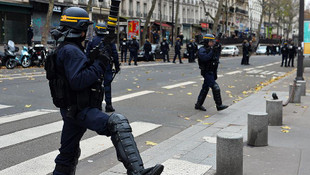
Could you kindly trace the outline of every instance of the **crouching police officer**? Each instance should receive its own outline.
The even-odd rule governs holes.
[[[206,34],[203,39],[204,39],[204,46],[199,49],[198,56],[198,61],[199,67],[201,70],[201,74],[204,78],[204,82],[202,88],[198,97],[197,103],[195,105],[195,109],[199,110],[206,111],[205,107],[202,106],[205,100],[209,90],[209,88],[211,88],[213,93],[214,100],[216,104],[216,107],[218,111],[226,109],[228,106],[222,104],[222,102],[219,85],[217,84],[215,80],[217,79],[217,71],[219,60],[219,56],[217,53],[217,49],[219,48],[213,48],[214,44],[215,37],[211,34]]]
[[[114,112],[115,110],[112,105],[112,98],[111,85],[113,80],[113,71],[114,71],[114,73],[118,73],[120,70],[120,64],[118,58],[118,54],[115,43],[110,45],[112,52],[113,61],[109,63],[105,69],[104,76],[104,86],[106,107],[105,108],[106,112]],[[91,50],[95,48],[100,42],[103,38],[106,33],[107,35],[107,26],[103,23],[98,23],[95,28],[95,32],[97,36],[94,37],[92,41],[88,44],[87,48],[86,55],[89,56]],[[113,70],[113,65],[114,63],[115,69],[115,70]],[[103,43],[100,47],[104,47]]]
[[[87,129],[95,131],[100,135],[110,136],[116,150],[118,159],[123,163],[127,170],[127,174],[132,175],[159,175],[163,170],[163,165],[156,165],[151,168],[145,169],[134,139],[131,128],[126,117],[114,113],[110,116],[99,110],[102,104],[103,97],[102,86],[103,75],[108,68],[110,59],[100,52],[96,59],[90,62],[84,53],[84,49],[81,43],[85,40],[85,38],[88,26],[92,24],[89,20],[88,13],[83,9],[76,7],[70,7],[63,12],[60,23],[60,27],[51,32],[55,39],[64,38],[64,40],[53,53],[47,59],[46,68],[51,92],[55,106],[59,107],[64,123],[61,138],[61,144],[60,153],[55,160],[56,166],[52,175],[74,175],[80,154],[80,141]]]

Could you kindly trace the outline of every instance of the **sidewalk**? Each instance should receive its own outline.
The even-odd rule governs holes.
[[[203,121],[183,131],[169,139],[141,153],[146,167],[152,166],[157,163],[162,163],[166,166],[163,175],[213,175],[216,171],[216,135],[220,132],[232,132],[241,133],[244,138],[244,175],[281,175],[285,174],[292,175],[306,175],[310,174],[310,157],[310,120],[309,116],[310,96],[302,97],[302,104],[290,104],[284,108],[283,115],[283,126],[288,126],[291,128],[288,133],[281,132],[282,128],[279,126],[269,126],[269,145],[265,147],[251,147],[246,145],[247,137],[247,112],[266,112],[266,99],[271,98],[271,93],[276,92],[279,98],[285,101],[288,97],[289,84],[291,84],[296,76],[296,71],[294,73],[265,87],[260,91],[251,95],[239,102],[232,105],[226,110],[219,112],[215,115],[207,118]],[[107,175],[126,174],[122,164],[118,164],[100,175]],[[309,80],[310,70],[305,70],[304,77],[307,82],[308,90],[310,86]],[[202,112],[196,115],[206,116],[206,113]]]

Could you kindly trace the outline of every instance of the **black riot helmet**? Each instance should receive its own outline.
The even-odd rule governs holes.
[[[105,23],[98,23],[95,28],[95,33],[98,35],[102,35],[107,34],[107,27]]]
[[[89,20],[89,16],[88,14],[84,9],[77,7],[70,7],[65,10],[61,16],[60,25],[63,29],[65,37],[68,38],[77,38],[81,37],[81,33],[87,31],[89,25],[93,24],[94,23]]]
[[[207,44],[211,41],[215,41],[215,39],[214,35],[210,34],[206,34],[203,38],[205,44]]]

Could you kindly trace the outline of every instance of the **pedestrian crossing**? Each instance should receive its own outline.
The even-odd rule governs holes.
[[[63,121],[59,121],[50,123],[25,129],[14,132],[0,136],[0,153],[3,149],[7,149],[12,146],[19,144],[23,144],[29,141],[42,138],[54,133],[59,133],[62,129]],[[53,169],[55,165],[54,160],[57,155],[60,152],[56,149],[44,154],[6,168],[1,170],[0,171],[0,175],[42,175],[50,173]],[[83,159],[94,155],[110,148],[114,146],[108,137],[104,136],[96,135],[98,136],[91,137],[81,141],[80,145],[82,152],[80,159]],[[40,116],[48,115],[49,114],[58,112],[58,110],[38,109],[40,110],[28,111],[16,114],[4,116],[0,116],[0,128],[2,124],[10,124],[14,125],[14,122]],[[131,123],[133,134],[136,137],[151,131],[160,127],[162,125],[146,122],[136,121]],[[4,105],[0,104],[0,109],[12,108],[15,106],[8,105]],[[146,92],[142,92],[142,94],[149,94]],[[61,140],[57,139],[56,141],[58,142]]]

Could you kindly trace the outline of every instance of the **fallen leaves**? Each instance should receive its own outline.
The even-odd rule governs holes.
[[[129,90],[129,92],[133,90],[131,89],[127,89],[128,92]]]
[[[153,78],[149,78],[146,80],[153,80]]]
[[[228,88],[235,88],[235,86],[228,86]]]
[[[205,122],[207,123],[203,123],[203,125],[213,125],[215,123],[209,123]]]
[[[211,116],[207,115],[203,117],[208,118]]]
[[[25,108],[29,108],[33,105],[25,105]]]
[[[284,126],[280,128],[285,129],[287,130],[292,129],[288,126]]]
[[[282,128],[281,132],[286,133],[291,132],[288,130],[292,129],[288,126],[282,126],[284,127],[280,127]]]
[[[188,93],[186,94],[188,95],[192,95],[192,93],[190,92]]]
[[[166,94],[169,96],[173,96],[175,94],[170,93]]]
[[[281,132],[286,133],[290,132],[288,131],[290,130],[281,130]]]
[[[150,141],[146,141],[146,143],[145,141],[146,145],[151,146],[159,145],[157,143]]]

